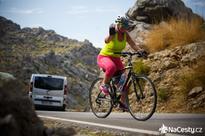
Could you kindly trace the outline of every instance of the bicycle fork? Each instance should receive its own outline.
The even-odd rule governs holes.
[[[142,88],[140,84],[138,79],[137,78],[132,76],[132,80],[134,87],[134,91],[136,95],[138,102],[140,99],[144,99],[145,97],[143,93]],[[136,87],[138,84],[140,95],[137,93],[137,88]],[[141,97],[140,98],[140,96],[141,96]]]

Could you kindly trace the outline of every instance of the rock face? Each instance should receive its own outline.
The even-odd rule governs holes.
[[[191,9],[186,7],[184,3],[180,0],[137,0],[135,4],[132,8],[130,8],[126,14],[130,19],[138,21],[142,21],[148,23],[160,22],[163,20],[165,20],[170,17],[185,18],[189,18],[194,15]]]
[[[94,47],[88,40],[82,42],[64,37],[57,34],[52,30],[45,30],[41,27],[37,28],[20,28],[20,26],[7,19],[3,17],[0,17],[0,64],[0,71],[12,73],[17,79],[22,80],[25,84],[29,84],[29,81],[32,73],[52,74],[66,76],[68,79],[68,86],[69,92],[68,94],[69,108],[82,108],[86,107],[88,98],[88,90],[93,79],[98,76],[98,70],[96,60],[97,55],[99,50]]]

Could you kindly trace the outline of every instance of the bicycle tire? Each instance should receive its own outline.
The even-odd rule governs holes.
[[[156,109],[157,103],[157,95],[155,87],[153,83],[149,78],[144,75],[132,75],[131,85],[129,87],[127,98],[128,108],[130,113],[134,119],[141,121],[145,121],[149,119],[154,113]],[[140,88],[141,88],[143,95],[140,93]]]
[[[104,94],[104,98],[103,99],[103,95],[99,88],[99,87],[102,82],[103,78],[96,78],[98,79],[94,80],[89,90],[89,101],[90,107],[95,116],[99,118],[105,118],[111,113],[113,106],[112,107],[112,102],[110,94],[106,96]]]

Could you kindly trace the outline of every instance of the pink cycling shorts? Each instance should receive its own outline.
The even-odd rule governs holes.
[[[105,70],[105,73],[106,77],[112,77],[115,73],[116,72],[123,69],[124,67],[124,66],[120,58],[116,57],[107,56],[99,55],[98,54],[97,61],[98,66],[104,70]]]

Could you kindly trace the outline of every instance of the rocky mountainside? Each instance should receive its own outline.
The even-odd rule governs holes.
[[[204,60],[205,56],[205,41],[194,43],[191,44],[168,49],[158,52],[150,54],[147,60],[143,60],[143,67],[148,67],[149,69],[148,75],[154,82],[156,86],[158,94],[158,101],[157,112],[205,112],[205,72],[205,64]],[[139,0],[127,11],[126,15],[133,21],[135,25],[134,29],[129,33],[135,40],[145,46],[145,40],[147,35],[156,23],[166,23],[166,20],[173,17],[176,18],[190,19],[199,15],[194,14],[190,8],[187,8],[181,0]]]
[[[150,69],[149,73],[149,77],[153,80],[157,89],[158,95],[158,103],[157,112],[184,112],[188,113],[193,112],[205,112],[205,86],[204,82],[205,76],[204,74],[205,70],[205,61],[204,63],[205,55],[205,42],[198,42],[200,43],[195,43],[184,46],[180,46],[172,49],[168,49],[158,52],[151,54],[148,59],[143,61],[144,65],[148,66]]]
[[[98,74],[96,61],[96,57],[99,51],[87,40],[82,42],[64,37],[57,34],[52,30],[45,30],[41,27],[37,28],[22,28],[17,24],[3,17],[0,17],[0,71],[10,73],[23,82],[28,85],[32,73],[53,74],[65,76],[68,78],[68,84],[69,92],[68,99],[70,107],[75,108],[79,108],[84,106],[88,96],[88,90],[90,83]]]

